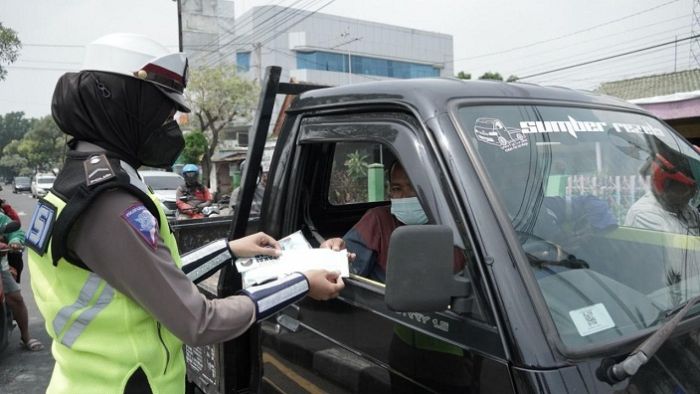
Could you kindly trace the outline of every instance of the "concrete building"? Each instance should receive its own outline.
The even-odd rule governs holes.
[[[453,40],[451,35],[443,34],[278,6],[262,6],[251,9],[235,21],[235,34],[223,42],[222,52],[228,57],[234,58],[240,72],[251,78],[260,79],[265,68],[270,65],[277,65],[283,68],[282,80],[293,78],[298,81],[329,85],[336,85],[391,78],[404,78],[453,76]],[[207,56],[211,60],[216,56]]]
[[[227,57],[221,42],[234,31],[234,25],[235,17],[233,0],[177,0],[179,6],[181,43],[182,49],[188,56],[191,68],[201,65],[200,59],[217,59],[217,61],[233,63],[233,59]]]

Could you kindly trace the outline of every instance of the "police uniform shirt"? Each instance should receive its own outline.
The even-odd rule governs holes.
[[[124,213],[142,203],[128,192],[120,190],[112,190],[101,193],[78,220],[68,241],[68,247],[95,273],[101,277],[114,288],[133,299],[186,344],[196,346],[229,340],[243,333],[255,320],[255,306],[247,296],[233,296],[223,299],[208,300],[173,262],[169,250],[160,237],[156,227],[152,241],[147,239],[125,217]]]

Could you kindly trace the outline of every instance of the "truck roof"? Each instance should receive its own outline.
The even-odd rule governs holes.
[[[620,99],[591,92],[562,87],[550,87],[527,83],[493,81],[487,80],[462,80],[454,78],[425,78],[419,79],[394,80],[362,83],[314,90],[303,93],[291,110],[298,110],[313,107],[333,106],[338,104],[365,103],[369,101],[384,102],[399,102],[410,103],[422,113],[426,114],[444,111],[447,101],[457,98],[472,99],[522,99],[578,103],[590,105],[611,106],[640,112],[640,107]]]

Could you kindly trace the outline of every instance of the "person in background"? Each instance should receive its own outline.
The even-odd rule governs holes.
[[[24,262],[21,253],[12,253],[7,256],[9,265],[10,271],[16,282],[20,284],[21,278],[21,274],[23,270],[24,266]],[[4,199],[0,198],[0,213],[3,213],[8,216],[11,220],[21,224],[20,218],[18,214],[10,204]]]
[[[21,293],[21,289],[19,284],[12,275],[8,262],[8,256],[17,255],[21,258],[24,242],[24,232],[20,229],[6,234],[0,234],[0,254],[0,273],[2,277],[3,291],[5,295],[6,302],[20,331],[20,343],[24,350],[35,351],[43,350],[44,346],[38,339],[31,337],[29,330],[28,313],[27,308]],[[0,213],[0,228],[14,220],[7,215]]]
[[[213,198],[208,188],[199,181],[200,172],[198,166],[194,164],[187,164],[183,167],[182,174],[185,180],[185,184],[177,188],[176,195],[176,202],[179,212],[191,218],[195,219],[205,217],[201,212],[201,208],[211,205]]]
[[[691,167],[691,159],[660,142],[656,144],[659,151],[651,155],[640,171],[649,181],[650,190],[630,207],[625,219],[625,226],[670,233],[694,238],[683,240],[682,245],[692,245],[693,240],[700,235],[700,213],[690,203],[697,193],[697,183]],[[700,291],[700,284],[696,281],[700,274],[700,261],[696,261],[694,253],[688,253],[685,248],[665,248],[663,257],[665,267],[662,279],[669,288],[669,298],[672,305],[677,305]]]
[[[239,294],[222,299],[207,299],[182,271],[181,266],[197,256],[221,256],[229,253],[231,258],[260,255],[279,256],[279,243],[263,232],[232,241],[219,240],[201,247],[182,261],[162,206],[135,171],[142,165],[159,168],[171,168],[184,147],[183,133],[174,119],[175,111],[190,112],[183,95],[187,80],[187,58],[142,35],[117,33],[102,37],[86,46],[86,56],[81,71],[65,73],[57,82],[52,101],[52,115],[61,131],[71,136],[62,169],[49,193],[38,202],[27,231],[28,262],[35,299],[53,340],[52,353],[56,361],[47,393],[185,393],[185,362],[182,345],[198,346],[223,342],[239,336],[258,320],[264,319],[306,295],[321,301],[336,297],[344,285],[339,273],[316,269],[284,276],[262,286],[248,287]]]

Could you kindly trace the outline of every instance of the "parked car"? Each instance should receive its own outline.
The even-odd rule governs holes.
[[[52,186],[56,178],[53,174],[37,174],[34,178],[31,184],[31,193],[33,198],[44,197]]]
[[[14,178],[12,183],[13,187],[13,193],[20,193],[26,191],[30,191],[31,189],[31,181],[29,177],[23,176],[19,176]]]
[[[695,392],[700,386],[700,308],[692,308],[700,299],[700,239],[695,228],[676,233],[625,226],[626,213],[646,192],[639,170],[656,165],[661,147],[675,151],[700,179],[700,157],[691,144],[665,123],[639,107],[618,99],[564,88],[544,87],[530,84],[439,79],[385,81],[319,89],[279,83],[280,68],[271,68],[263,87],[241,191],[240,204],[234,215],[230,239],[261,230],[278,239],[301,230],[311,246],[346,233],[371,209],[387,211],[391,204],[379,192],[368,198],[373,185],[383,191],[383,178],[370,183],[345,165],[353,158],[363,169],[388,168],[394,160],[401,162],[429,224],[400,226],[388,240],[378,236],[367,241],[387,242],[386,281],[363,274],[355,266],[339,298],[324,303],[306,298],[269,319],[254,324],[248,332],[231,342],[197,348],[186,346],[188,382],[207,393],[260,392],[402,393],[407,392],[543,393],[654,393]],[[247,220],[276,94],[281,88],[301,94],[287,110],[276,145],[259,221]],[[225,297],[239,291],[243,283],[234,263],[226,265],[217,276],[198,284],[207,297]],[[211,231],[206,223],[199,232],[199,242]],[[455,253],[465,264],[454,264]]]
[[[142,177],[144,181],[154,192],[164,206],[165,213],[168,218],[175,218],[177,213],[176,198],[176,192],[179,186],[183,185],[185,183],[184,178],[180,175],[172,172],[152,170],[142,170],[138,172]]]

